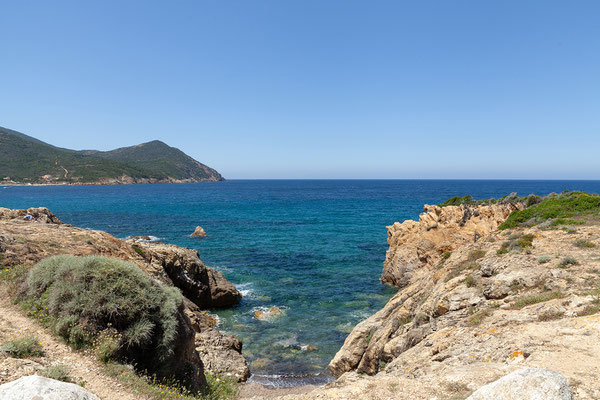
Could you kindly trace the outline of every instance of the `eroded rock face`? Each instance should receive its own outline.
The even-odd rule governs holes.
[[[246,381],[250,375],[250,371],[246,361],[241,353],[242,349],[242,343],[236,336],[224,334],[216,330],[206,326],[202,331],[196,334],[196,349],[198,352],[206,370],[210,372],[221,376],[228,377],[240,382]]]
[[[434,230],[418,229],[399,238],[414,254],[420,249],[428,249],[406,282],[381,310],[355,327],[329,365],[340,386],[355,375],[395,376],[422,380],[422,384],[435,385],[451,378],[472,391],[493,379],[497,379],[525,363],[529,366],[544,367],[575,373],[585,358],[590,373],[600,367],[593,354],[600,356],[600,345],[584,345],[600,339],[596,297],[588,295],[597,285],[600,263],[594,246],[584,250],[574,245],[577,240],[586,240],[600,244],[600,226],[593,224],[578,226],[576,233],[536,226],[504,231],[492,230],[475,241],[467,218],[463,228],[470,230],[463,236],[455,226],[452,230],[455,241],[447,234],[435,241],[430,235],[428,244],[418,247],[409,247],[420,242],[420,234]],[[534,237],[531,245],[511,247],[510,253],[498,252],[507,243],[517,243],[522,234]],[[574,257],[580,264],[566,268],[557,266],[565,256]],[[589,386],[577,389],[594,397],[600,394]],[[450,249],[447,259],[437,255],[441,249]],[[489,226],[495,226],[499,222],[490,217]],[[396,256],[407,249],[396,247]],[[442,386],[440,391],[445,397],[447,393]]]
[[[526,368],[512,373],[479,389],[466,400],[487,400],[491,399],[498,400],[572,400],[573,396],[567,380],[562,374],[548,369]]]
[[[14,381],[0,385],[0,399],[5,400],[30,400],[34,399],[39,400],[101,400],[97,396],[78,385],[59,381],[35,375],[20,378]]]
[[[137,253],[150,267],[160,275],[164,273],[173,284],[182,290],[183,294],[201,308],[213,307],[217,308],[230,306],[239,302],[241,294],[224,276],[221,272],[205,266],[200,259],[197,251],[173,245],[158,243],[137,243],[130,243],[142,251]]]
[[[434,205],[424,205],[424,212],[419,217],[419,221],[408,220],[401,223],[397,222],[388,227],[388,248],[381,278],[382,282],[394,285],[401,288],[409,284],[413,275],[417,269],[427,265],[432,265],[442,260],[442,255],[447,252],[451,252],[462,245],[475,242],[480,238],[487,235],[498,227],[512,211],[525,207],[520,203],[513,204],[498,204],[471,206],[467,205],[442,207]]]

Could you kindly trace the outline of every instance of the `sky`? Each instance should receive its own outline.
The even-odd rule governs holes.
[[[277,0],[207,1],[53,1],[0,1],[0,126],[19,131],[60,147],[107,150],[157,139],[176,147],[232,179],[277,178],[383,178],[600,179],[600,3],[596,1],[480,1]]]

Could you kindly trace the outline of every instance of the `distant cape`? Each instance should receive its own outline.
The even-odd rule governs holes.
[[[157,140],[133,146],[120,148],[109,151],[85,150],[78,151],[57,147],[16,131],[0,127],[0,184],[126,184],[149,183],[173,183],[225,180],[219,172],[195,160],[180,150]]]

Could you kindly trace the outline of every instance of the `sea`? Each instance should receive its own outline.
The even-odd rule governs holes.
[[[534,193],[540,195],[568,190],[600,193],[600,181],[460,180],[229,180],[223,182],[98,186],[0,186],[0,206],[10,208],[47,207],[62,220],[75,226],[106,231],[122,239],[135,235],[150,235],[163,242],[197,249],[205,264],[222,272],[244,294],[241,302],[233,308],[209,311],[218,317],[220,330],[237,335],[243,342],[243,353],[251,366],[251,381],[279,387],[324,383],[333,380],[326,367],[354,326],[380,309],[395,292],[394,288],[382,284],[379,279],[387,247],[387,226],[399,221],[418,218],[425,204],[437,204],[453,196],[470,194],[476,199],[498,198],[513,192],[523,195]],[[268,321],[254,318],[255,311],[267,311],[271,306],[282,310],[281,315]],[[189,236],[199,224],[208,233],[205,238],[193,238]]]

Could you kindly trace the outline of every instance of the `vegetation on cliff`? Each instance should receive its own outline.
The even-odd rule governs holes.
[[[499,226],[499,229],[513,228],[525,224],[533,225],[545,222],[552,219],[552,225],[561,225],[578,224],[582,221],[572,220],[574,218],[592,215],[600,213],[600,196],[596,194],[591,194],[580,192],[564,192],[561,194],[552,194],[547,196],[540,202],[530,206],[522,210],[517,210],[510,214],[506,221]]]
[[[159,141],[155,141],[105,152],[93,150],[77,151],[56,147],[19,132],[0,127],[0,179],[21,183],[135,183],[181,181],[212,181],[223,180],[222,176],[216,171],[200,163],[179,150]]]
[[[180,319],[182,315],[183,297],[176,288],[156,284],[142,271],[135,264],[100,256],[77,257],[64,255],[51,257],[38,262],[29,272],[20,296],[21,303],[30,315],[37,317],[68,343],[77,348],[94,347],[101,361],[123,360],[134,363],[139,370],[147,370],[160,376],[167,377],[178,373],[170,370],[180,361],[173,359],[178,356],[176,350],[182,338]],[[190,379],[178,374],[177,378]]]
[[[458,196],[455,196],[439,204],[440,207],[455,206],[466,205],[481,205],[500,204],[523,203],[529,206],[538,203],[542,199],[533,193],[527,196],[518,196],[515,192],[497,199],[493,198],[481,200],[476,200],[470,195],[466,195],[462,197]]]

